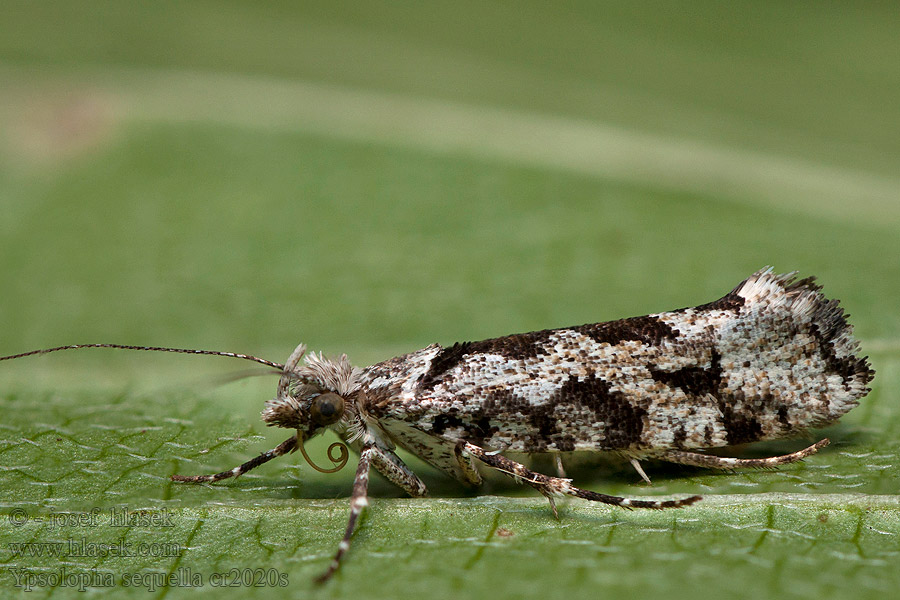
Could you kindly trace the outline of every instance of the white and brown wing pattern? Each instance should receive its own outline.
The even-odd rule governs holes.
[[[366,409],[399,443],[461,479],[458,464],[451,458],[455,443],[464,442],[488,450],[523,452],[617,451],[633,456],[653,456],[666,460],[725,467],[742,466],[741,461],[721,464],[689,451],[784,437],[833,422],[857,404],[874,374],[865,358],[856,357],[858,348],[838,301],[825,299],[812,278],[796,280],[793,274],[776,275],[767,269],[753,275],[720,300],[701,306],[622,320],[514,335],[442,348],[436,345],[368,368],[362,375],[369,399]],[[771,459],[771,466],[803,457],[797,453]],[[804,451],[812,454],[820,444]]]

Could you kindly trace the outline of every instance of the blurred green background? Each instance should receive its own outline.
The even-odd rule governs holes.
[[[605,593],[623,597],[692,597],[713,589],[720,597],[881,597],[900,586],[900,407],[900,110],[900,41],[895,3],[581,3],[35,2],[3,0],[0,36],[0,355],[67,343],[104,342],[192,347],[248,352],[282,362],[298,342],[364,365],[427,345],[645,314],[714,300],[763,265],[817,275],[829,296],[840,298],[877,373],[870,396],[828,434],[834,445],[806,462],[774,472],[721,473],[649,464],[653,487],[642,486],[628,465],[612,459],[572,470],[578,484],[604,492],[637,495],[704,494],[705,502],[676,513],[624,512],[572,502],[554,522],[545,501],[501,478],[470,492],[411,459],[433,491],[430,500],[408,500],[383,480],[372,480],[373,502],[343,569],[329,586],[314,591],[308,581],[325,567],[344,526],[352,468],[330,477],[310,473],[295,456],[270,464],[232,484],[172,487],[167,476],[222,470],[283,440],[257,419],[276,382],[258,377],[219,387],[218,378],[246,367],[223,359],[87,351],[0,364],[0,508],[33,516],[103,507],[172,511],[176,527],[130,529],[0,525],[0,585],[15,590],[17,572],[95,571],[202,574],[263,566],[288,575],[296,596],[568,598]],[[179,557],[17,557],[9,544],[72,539],[104,543],[166,539],[185,548]],[[805,440],[738,448],[742,456],[761,456],[800,448]],[[201,588],[160,587],[152,595],[217,592],[208,583]],[[283,597],[282,587],[244,587],[246,596]],[[36,595],[78,595],[77,589],[37,587]]]

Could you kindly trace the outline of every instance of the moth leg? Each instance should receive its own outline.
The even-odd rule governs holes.
[[[555,459],[555,463],[557,472],[557,476],[560,478],[566,478],[566,472],[563,464],[561,454],[559,453],[554,454]]]
[[[237,477],[275,458],[294,451],[297,446],[297,440],[296,435],[288,439],[272,450],[267,451],[235,468],[212,475],[200,475],[192,476],[172,475],[170,480],[181,482],[197,483],[204,482],[216,482],[228,478]]]
[[[368,506],[367,493],[370,466],[376,452],[374,444],[368,443],[360,450],[360,457],[353,486],[350,505],[351,509],[350,515],[346,529],[337,551],[328,568],[324,573],[315,579],[316,583],[323,583],[332,577],[340,565],[341,558],[349,550],[351,538],[356,526],[359,517],[364,508]]]
[[[477,486],[483,485],[483,479],[481,475],[477,470],[472,456],[465,454],[464,450],[466,443],[461,441],[456,444],[454,450],[454,454],[464,477],[468,483]]]
[[[630,463],[633,467],[647,484],[653,484],[649,478],[644,471],[638,459],[631,457],[633,458],[629,458]]]
[[[372,466],[387,479],[414,497],[422,497],[427,496],[427,487],[393,451],[373,446]]]
[[[498,454],[494,455],[488,454],[481,448],[470,443],[464,443],[464,452],[476,458],[491,467],[507,474],[533,487],[548,498],[558,496],[567,495],[607,504],[629,508],[644,508],[655,509],[674,508],[686,506],[700,500],[701,496],[693,496],[680,500],[651,501],[630,499],[621,497],[611,496],[577,488],[571,484],[571,480],[547,476],[530,470],[523,465]],[[551,506],[555,509],[551,500]]]
[[[746,468],[771,468],[799,461],[817,452],[829,444],[830,440],[826,438],[802,450],[790,454],[760,459],[745,459],[722,457],[698,453],[674,450],[670,450],[653,457],[657,459],[685,465],[701,467],[725,469]]]

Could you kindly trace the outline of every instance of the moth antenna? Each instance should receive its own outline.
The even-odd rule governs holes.
[[[284,365],[250,355],[237,353],[195,349],[187,349],[163,347],[155,347],[112,344],[75,344],[31,351],[7,356],[0,357],[0,361],[15,359],[65,350],[88,348],[106,348],[126,350],[165,352],[188,354],[210,355],[230,357],[253,361],[262,364],[280,371],[284,371]]]
[[[217,386],[229,384],[241,380],[257,377],[269,377],[273,375],[282,375],[282,373],[252,368],[246,370],[230,373],[217,377],[210,377],[203,380],[208,381]]]

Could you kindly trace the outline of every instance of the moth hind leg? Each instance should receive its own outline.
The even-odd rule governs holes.
[[[603,494],[579,488],[572,485],[569,479],[548,476],[532,471],[523,465],[499,454],[491,454],[479,447],[467,442],[461,442],[461,452],[482,462],[488,466],[506,474],[534,488],[550,500],[551,506],[556,514],[554,497],[566,495],[626,508],[645,508],[654,509],[677,508],[689,505],[701,499],[699,495],[679,500],[652,501],[631,499]]]
[[[565,467],[563,463],[561,453],[555,453],[554,456],[555,464],[557,473],[557,477],[562,478],[566,478],[566,474]]]
[[[643,469],[638,459],[634,457],[629,457],[628,459],[630,463],[640,476],[648,485],[652,485],[652,482]]]
[[[826,438],[808,447],[793,453],[772,457],[756,459],[743,459],[717,456],[694,452],[671,450],[653,455],[655,459],[691,466],[722,469],[754,468],[769,469],[774,469],[780,466],[800,461],[814,454],[831,442]]]

